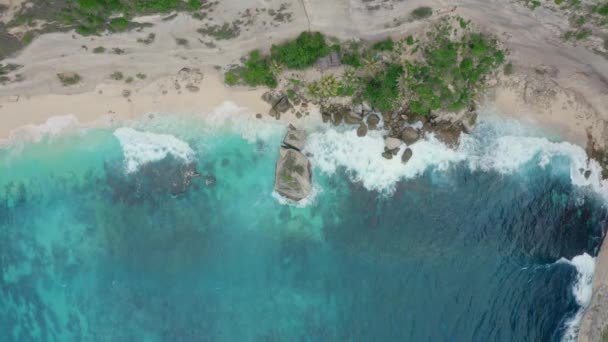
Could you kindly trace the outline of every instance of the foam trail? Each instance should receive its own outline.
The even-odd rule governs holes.
[[[237,106],[234,102],[226,101],[209,113],[205,114],[203,117],[207,129],[218,131],[222,129],[227,129],[238,133],[249,142],[253,143],[258,140],[268,140],[278,134],[283,134],[285,130],[284,125],[260,120],[255,118],[247,113],[247,108]]]
[[[432,166],[438,169],[446,169],[450,163],[464,160],[467,156],[460,152],[449,149],[431,136],[410,146],[413,151],[413,156],[407,164],[401,163],[401,155],[405,147],[401,148],[399,154],[389,161],[381,156],[384,149],[384,140],[380,131],[373,131],[364,137],[358,137],[355,130],[342,131],[331,128],[321,132],[313,133],[309,135],[307,144],[304,150],[312,154],[311,161],[313,166],[328,174],[334,174],[339,167],[344,167],[349,174],[352,181],[361,182],[368,190],[372,190],[389,193],[393,191],[397,182],[402,179],[417,177],[424,172],[427,168]]]
[[[128,127],[122,127],[114,130],[114,135],[119,141],[123,150],[125,161],[126,172],[131,173],[136,171],[143,165],[152,162],[162,160],[170,154],[189,163],[194,160],[194,152],[187,143],[169,134],[160,134],[145,132],[141,132]]]
[[[299,201],[295,201],[285,197],[281,196],[278,192],[274,191],[272,193],[272,197],[276,199],[281,205],[286,205],[298,208],[303,208],[308,206],[314,202],[319,194],[323,191],[320,187],[315,184],[314,183],[311,192],[307,197]]]
[[[592,295],[592,284],[595,267],[595,259],[588,254],[584,253],[569,260],[563,258],[558,261],[558,263],[566,263],[575,267],[578,273],[577,278],[573,287],[573,294],[577,303],[580,307],[576,314],[565,323],[566,329],[563,339],[564,342],[575,342],[577,339],[581,320],[585,310],[591,301]]]
[[[405,147],[404,145],[397,156],[389,161],[381,156],[384,149],[383,131],[370,131],[366,137],[358,137],[353,129],[347,130],[331,128],[310,135],[305,150],[313,155],[312,162],[315,167],[328,174],[333,174],[338,168],[343,167],[354,181],[361,182],[366,189],[389,193],[393,191],[398,181],[418,176],[428,169],[444,170],[451,164],[457,162],[466,162],[471,170],[493,171],[506,174],[517,172],[527,163],[536,163],[539,168],[544,168],[556,157],[566,157],[570,163],[570,177],[573,185],[590,188],[608,200],[608,182],[602,180],[600,164],[587,158],[585,150],[579,146],[566,142],[552,142],[546,138],[521,135],[530,133],[517,126],[497,120],[486,120],[472,135],[462,134],[460,147],[456,150],[450,149],[429,134],[423,139],[409,146],[413,152],[413,157],[404,165],[399,159]]]

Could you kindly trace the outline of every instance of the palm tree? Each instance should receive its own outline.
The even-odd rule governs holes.
[[[283,64],[282,63],[275,60],[272,60],[269,67],[271,74],[276,77],[282,73],[282,72],[285,68]]]

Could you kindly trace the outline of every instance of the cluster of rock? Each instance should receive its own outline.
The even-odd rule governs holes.
[[[339,125],[341,124],[358,125],[357,135],[363,137],[371,130],[383,129],[387,131],[385,139],[385,148],[382,156],[391,160],[401,149],[402,144],[408,146],[401,155],[402,162],[406,163],[411,159],[413,152],[409,147],[428,133],[433,133],[437,139],[451,147],[457,147],[462,132],[467,132],[474,123],[476,117],[472,114],[465,115],[467,122],[463,122],[460,118],[451,120],[444,117],[438,117],[434,116],[428,117],[414,114],[404,110],[386,114],[381,114],[373,111],[365,105],[359,105],[352,107],[339,104],[332,104],[320,107],[323,122]]]
[[[289,97],[284,91],[268,91],[262,95],[262,100],[268,103],[271,107],[268,114],[276,119],[280,119],[281,115],[289,111],[294,114],[297,118],[301,118],[304,115],[309,115],[308,108],[308,103],[302,101],[296,94],[291,101]],[[261,113],[256,116],[261,119]],[[298,106],[297,110],[295,106]]]
[[[306,142],[306,132],[298,129],[290,125],[289,129],[283,140],[283,143],[280,149],[279,158],[276,165],[275,180],[275,191],[282,196],[295,201],[299,201],[307,197],[310,193],[312,189],[312,178],[311,165],[309,159],[301,152]]]

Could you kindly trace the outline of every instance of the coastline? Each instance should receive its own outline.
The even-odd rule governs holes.
[[[72,115],[80,126],[106,126],[143,117],[147,114],[167,112],[200,115],[208,112],[225,101],[231,101],[248,111],[242,114],[253,118],[259,112],[264,120],[276,121],[267,114],[270,106],[260,99],[266,89],[228,88],[223,84],[220,71],[235,63],[250,50],[255,48],[268,49],[270,45],[308,29],[330,32],[343,39],[356,37],[368,39],[415,32],[425,25],[421,22],[405,23],[395,27],[385,28],[383,23],[392,21],[400,11],[407,12],[423,2],[416,1],[370,16],[361,8],[352,8],[345,4],[332,4],[316,0],[292,3],[294,22],[279,25],[271,30],[257,26],[233,41],[223,41],[213,48],[195,45],[198,35],[192,28],[197,21],[181,14],[173,20],[164,22],[159,15],[140,19],[156,25],[141,32],[130,32],[99,37],[73,37],[71,33],[54,33],[39,37],[21,53],[6,61],[23,65],[24,81],[7,84],[0,89],[0,144],[34,133],[51,118]],[[496,1],[460,1],[457,6],[448,6],[441,1],[433,1],[432,5],[440,8],[439,14],[454,11],[501,35],[517,68],[514,76],[493,80],[488,93],[487,104],[495,106],[500,114],[544,126],[556,131],[566,140],[584,147],[593,141],[601,148],[608,148],[608,62],[579,46],[570,46],[558,41],[559,33],[554,30],[555,19],[548,14],[545,21],[539,21],[533,15]],[[596,262],[596,274],[594,278],[594,298],[581,323],[579,341],[594,341],[596,322],[608,309],[608,303],[596,299],[608,286],[608,244],[604,242]],[[83,76],[82,83],[66,88],[57,82],[56,74],[60,72],[77,72]],[[148,78],[128,84],[110,79],[109,75],[115,71],[128,73],[143,72]],[[318,118],[298,119],[287,113],[280,121],[302,127],[318,123]],[[126,54],[93,55],[90,50],[95,46],[120,47]],[[252,5],[252,1],[239,4],[228,3],[222,15],[228,18],[236,15],[237,9]],[[148,32],[158,32],[157,42],[151,46],[143,46],[135,41]],[[187,39],[194,45],[185,47],[175,46],[175,37]],[[516,23],[514,16],[510,11],[516,9]]]

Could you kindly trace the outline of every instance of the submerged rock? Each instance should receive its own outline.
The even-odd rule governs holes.
[[[304,199],[309,195],[312,189],[311,180],[312,176],[310,163],[306,156],[299,151],[290,148],[282,147],[280,150],[280,155],[276,165],[275,184],[275,191],[281,195],[292,200],[297,201]]]
[[[384,159],[389,159],[389,160],[393,158],[393,153],[389,150],[390,151],[385,151],[382,153],[382,157],[386,158]]]

